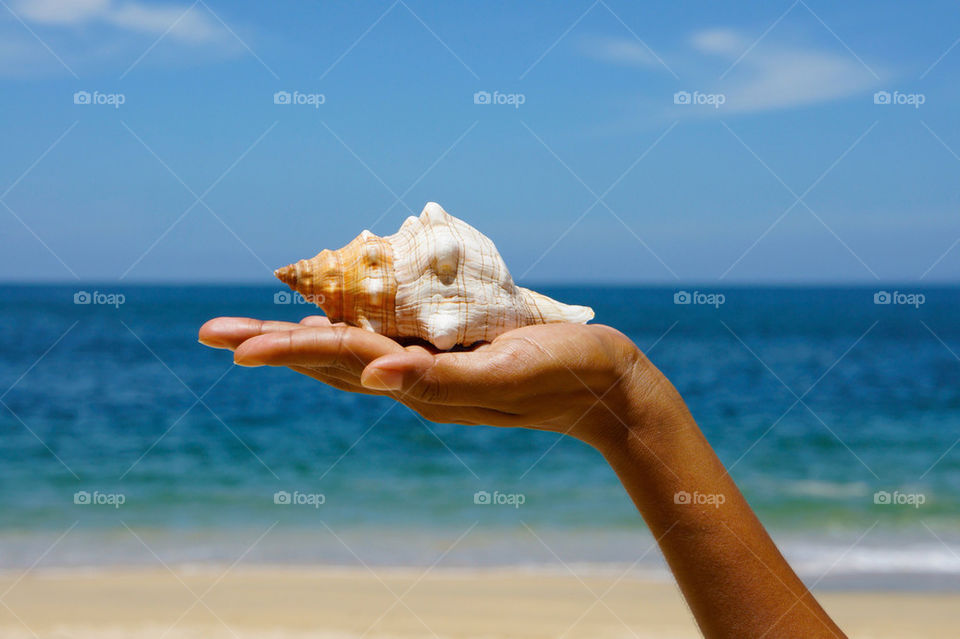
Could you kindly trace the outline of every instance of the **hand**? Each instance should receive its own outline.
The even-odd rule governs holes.
[[[626,437],[627,416],[655,385],[659,375],[630,340],[614,329],[600,325],[551,324],[522,327],[466,351],[440,352],[426,345],[404,346],[387,337],[313,316],[296,323],[264,321],[246,318],[219,318],[208,321],[200,330],[200,343],[213,347],[235,350],[234,361],[241,366],[285,366],[342,390],[391,396],[431,421],[472,425],[479,424],[535,428],[567,433],[600,448]]]

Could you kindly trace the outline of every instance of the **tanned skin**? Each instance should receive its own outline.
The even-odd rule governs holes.
[[[845,637],[789,566],[708,443],[675,388],[628,338],[610,326],[555,324],[519,328],[464,352],[438,352],[425,345],[403,345],[392,339],[354,327],[332,324],[324,317],[306,317],[300,324],[226,317],[210,320],[199,330],[201,344],[234,351],[234,361],[241,366],[284,366],[344,391],[390,396],[433,422],[539,429],[563,433],[597,448],[617,474],[658,543],[704,635],[712,639]]]

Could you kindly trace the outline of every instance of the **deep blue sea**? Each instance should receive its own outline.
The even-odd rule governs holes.
[[[81,286],[0,286],[0,568],[215,562],[375,565],[523,566],[619,569],[641,558],[637,569],[662,576],[664,567],[638,514],[599,453],[576,441],[534,431],[424,424],[411,411],[384,398],[345,394],[286,370],[234,368],[229,352],[204,348],[196,340],[198,326],[213,316],[236,315],[295,320],[313,311],[303,303],[274,303],[279,287],[128,286],[85,284]],[[868,288],[685,288],[693,302],[718,301],[708,295],[722,292],[723,304],[675,304],[676,288],[540,287],[563,301],[594,306],[597,321],[625,331],[674,383],[735,480],[805,580],[830,587],[957,588],[960,577],[960,289],[887,285]],[[476,492],[483,491],[520,504],[476,504]],[[90,294],[90,304],[73,302],[80,290]]]

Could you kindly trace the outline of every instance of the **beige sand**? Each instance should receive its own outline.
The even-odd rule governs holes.
[[[14,574],[0,576],[0,637],[157,638],[359,638],[441,637],[446,638],[648,638],[699,637],[692,620],[674,584],[596,576],[579,578],[569,575],[507,571],[459,571],[437,568],[418,581],[423,571],[378,569],[375,575],[364,569],[236,567],[224,574],[224,568],[120,569],[93,572],[36,570],[22,578]],[[820,600],[852,637],[956,637],[960,618],[960,594],[896,594],[824,593]]]

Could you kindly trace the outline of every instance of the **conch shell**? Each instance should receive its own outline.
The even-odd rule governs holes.
[[[391,337],[411,337],[428,341],[441,350],[490,340],[512,329],[528,325],[558,322],[586,323],[595,316],[589,307],[566,305],[540,294],[516,285],[493,242],[470,225],[446,213],[437,203],[429,202],[418,217],[409,216],[395,235],[379,237],[366,230],[340,250],[324,250],[316,256],[276,270],[275,275],[292,289],[322,308],[331,321],[341,321]]]

